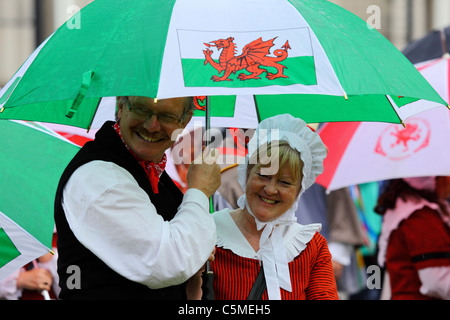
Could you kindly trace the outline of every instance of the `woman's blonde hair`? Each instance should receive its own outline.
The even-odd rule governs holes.
[[[258,169],[267,165],[267,159],[274,159],[278,160],[278,169],[277,174],[279,174],[279,168],[288,165],[293,175],[295,182],[303,180],[303,163],[300,157],[300,153],[295,149],[291,147],[287,141],[282,140],[280,141],[272,141],[267,144],[264,144],[258,147],[257,151],[249,157],[249,163],[247,167],[246,178],[247,180],[253,168]]]

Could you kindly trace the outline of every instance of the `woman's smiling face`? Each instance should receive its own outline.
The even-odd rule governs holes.
[[[291,170],[290,166],[286,162],[279,170],[277,174],[273,175],[265,175],[261,174],[262,167],[254,166],[251,170],[247,179],[246,192],[247,202],[254,216],[264,223],[278,218],[294,205],[301,187],[301,179],[297,178]]]

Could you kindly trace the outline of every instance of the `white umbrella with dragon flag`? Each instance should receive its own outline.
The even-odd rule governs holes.
[[[406,58],[376,30],[368,27],[367,23],[339,6],[324,0],[172,0],[164,1],[146,0],[97,0],[80,10],[81,24],[79,29],[70,29],[64,24],[33,53],[0,93],[0,119],[20,119],[64,124],[86,128],[90,126],[102,97],[117,96],[145,96],[157,99],[187,96],[204,96],[209,98],[208,110],[211,116],[232,116],[235,108],[236,96],[244,96],[257,110],[259,120],[278,114],[289,113],[310,123],[336,121],[379,121],[397,123],[419,112],[446,104]]]

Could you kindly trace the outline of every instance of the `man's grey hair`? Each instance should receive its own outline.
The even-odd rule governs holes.
[[[182,120],[183,120],[188,116],[189,112],[193,112],[196,108],[194,102],[194,97],[186,97],[184,109],[182,116]],[[118,107],[117,107],[119,104],[124,105],[129,101],[129,97],[127,96],[118,96],[116,99],[116,103],[117,103],[115,115],[115,120],[118,121]]]

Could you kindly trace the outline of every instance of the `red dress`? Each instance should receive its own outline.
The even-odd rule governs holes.
[[[338,299],[337,291],[331,261],[331,255],[328,249],[325,238],[318,233],[315,233],[312,239],[308,242],[306,247],[294,260],[289,263],[289,268],[292,286],[292,293],[281,289],[281,298],[284,300],[313,300]],[[216,247],[215,259],[211,265],[214,275],[214,288],[216,300],[245,300],[247,297],[256,278],[260,268],[259,260],[255,259],[242,257],[234,253],[231,250],[220,247]],[[267,289],[261,298],[267,301]]]

